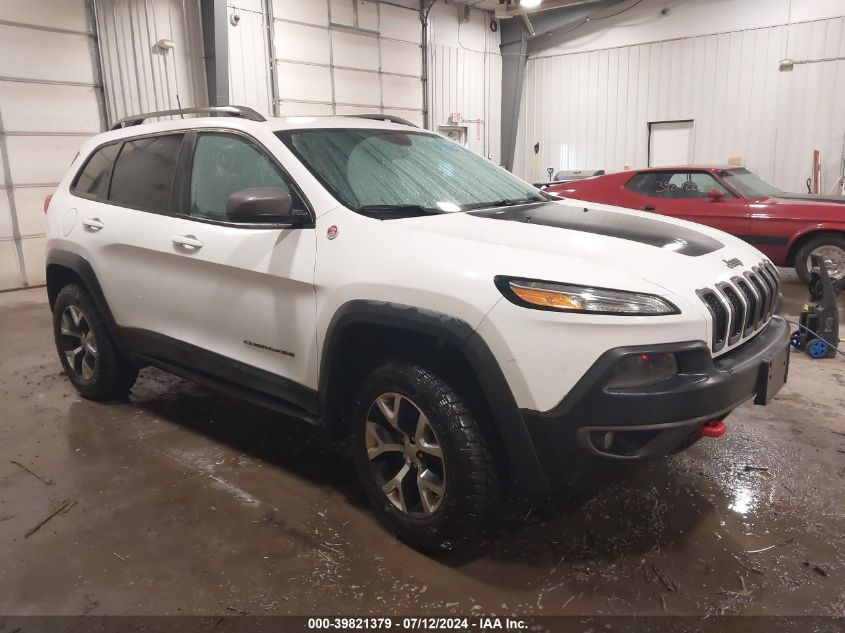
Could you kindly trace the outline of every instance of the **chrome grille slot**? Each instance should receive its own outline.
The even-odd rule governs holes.
[[[745,276],[751,283],[754,290],[756,290],[759,300],[758,310],[755,319],[755,329],[759,328],[767,317],[769,300],[768,293],[763,284],[755,273],[746,271]]]
[[[757,312],[757,308],[758,302],[756,294],[747,281],[736,276],[732,281],[737,286],[744,296],[747,308],[745,319],[743,336],[747,336],[753,332],[754,328],[754,323]]]
[[[707,289],[697,291],[699,296],[704,302],[710,312],[713,319],[713,338],[712,347],[713,351],[718,351],[726,344],[729,316],[728,310],[715,290]]]
[[[716,289],[708,288],[699,289],[697,293],[706,306],[713,320],[713,338],[711,348],[714,353],[722,350],[726,345],[732,346],[753,336],[755,332],[765,326],[774,311],[779,294],[779,276],[774,266],[764,261],[739,276],[733,277],[730,282],[716,284]]]
[[[745,305],[736,290],[729,284],[720,284],[717,287],[727,299],[731,308],[728,344],[732,345],[739,340],[742,335],[745,318]]]

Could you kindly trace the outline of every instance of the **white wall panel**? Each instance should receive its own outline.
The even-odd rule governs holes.
[[[6,190],[0,190],[0,242],[13,238],[11,215],[8,196]]]
[[[0,81],[0,110],[2,114],[5,131],[71,132],[95,134],[100,131],[100,114],[94,87],[27,83]]]
[[[20,243],[27,272],[27,279],[28,285],[41,285],[45,284],[45,268],[44,264],[46,256],[46,237],[31,237],[20,240]]]
[[[328,25],[328,0],[273,0],[273,8],[274,16],[278,19],[307,23],[325,26]]]
[[[279,21],[277,20],[274,27],[276,55],[279,59],[308,62],[328,65],[330,61],[329,31],[324,28]]]
[[[382,80],[384,95],[383,99],[385,107],[422,110],[422,95],[420,89],[420,83],[417,78],[392,75],[383,75]]]
[[[94,83],[94,78],[91,61],[90,38],[84,35],[49,32],[4,25],[0,25],[0,76],[65,82]],[[4,14],[0,8],[0,17]]]
[[[0,241],[0,288],[5,289],[17,288],[21,286],[21,281],[16,242],[12,240]]]
[[[382,48],[382,70],[386,72],[410,75],[420,77],[422,73],[422,62],[421,47],[416,44],[391,40],[383,40],[381,44]]]
[[[63,178],[84,140],[75,136],[9,136],[6,140],[8,150],[10,170],[12,181],[15,185],[27,184],[56,184]]]
[[[56,188],[51,187],[19,187],[14,190],[14,197],[20,235],[24,237],[41,236],[46,233],[46,217],[43,211],[43,204],[46,197],[54,192]]]
[[[311,102],[332,102],[332,81],[329,67],[279,62],[277,66],[279,88],[279,97],[284,100],[293,100]]]
[[[240,20],[236,27],[230,23],[228,28],[229,40],[229,86],[231,103],[248,106],[265,115],[272,114],[272,98],[270,88],[270,77],[265,34],[265,16],[260,12],[239,10]],[[234,9],[230,7],[230,12]]]
[[[381,91],[378,73],[334,69],[335,99],[337,103],[341,104],[367,105],[372,106],[369,111],[378,111],[380,105]],[[386,93],[391,91],[385,86]],[[385,82],[389,79],[385,77]]]
[[[647,134],[649,121],[695,119],[694,161],[699,164],[724,162],[737,157],[750,169],[784,190],[806,191],[804,183],[810,175],[813,149],[821,150],[824,187],[832,186],[838,176],[845,124],[845,16],[786,26],[776,26],[563,55],[544,54],[528,60],[520,114],[514,171],[523,177],[534,181],[546,178],[545,168],[564,169],[599,168],[610,170],[644,166],[647,161]],[[797,64],[790,73],[777,69],[782,57],[803,61],[831,59]],[[541,154],[535,156],[532,148],[539,141]]]
[[[368,35],[361,35],[335,30],[331,32],[332,44],[332,54],[335,66],[344,66],[359,69],[378,71],[380,67],[380,59],[379,42],[375,37]]]
[[[379,26],[382,37],[418,43],[421,43],[421,33],[419,12],[383,3],[380,6],[380,17]]]
[[[198,3],[180,0],[97,0],[97,23],[99,32],[108,112],[110,122],[132,114],[183,107],[201,106],[207,103]],[[156,43],[162,39],[172,40],[176,46],[169,50],[162,49]]]
[[[89,31],[86,15],[85,0],[62,0],[58,2],[54,0],[2,0],[2,19],[6,21],[27,24],[35,24],[40,26],[85,32]]]
[[[435,5],[431,16],[429,54],[429,103],[431,127],[435,130],[444,125],[451,125],[450,119],[451,113],[459,113],[466,128],[467,144],[470,149],[495,161],[500,162],[501,57],[499,53],[499,32],[490,31],[489,24],[492,17],[490,13],[471,10],[469,22],[463,22],[463,11],[449,5]]]
[[[322,116],[329,116],[333,114],[333,109],[331,104],[321,104],[302,102],[286,101],[279,104],[278,116],[282,117],[295,116],[299,117]]]

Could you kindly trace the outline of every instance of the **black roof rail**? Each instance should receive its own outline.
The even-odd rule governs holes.
[[[403,118],[394,115],[386,114],[375,113],[371,114],[340,115],[352,118],[360,118],[364,119],[385,121],[412,127],[418,127],[417,125]]]
[[[213,116],[227,116],[238,117],[259,122],[267,121],[265,117],[251,108],[244,106],[215,106],[213,107],[205,107],[178,109],[145,113],[126,117],[116,122],[110,129],[115,130],[138,125],[148,119],[166,116],[176,116],[188,114],[209,114]]]

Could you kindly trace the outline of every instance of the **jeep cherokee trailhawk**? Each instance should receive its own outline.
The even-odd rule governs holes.
[[[570,464],[582,455],[623,460],[667,455],[725,431],[724,417],[746,400],[765,405],[786,381],[789,329],[778,312],[780,278],[769,260],[748,244],[711,228],[608,206],[553,199],[499,167],[442,137],[388,116],[266,119],[245,107],[181,111],[212,116],[144,123],[172,112],[129,118],[87,142],[48,204],[47,282],[57,348],[65,373],[82,396],[100,401],[126,395],[142,366],[151,365],[323,427],[333,438],[347,438],[363,486],[379,517],[404,540],[424,550],[452,547],[481,533],[490,524],[505,482],[540,491],[564,481]]]

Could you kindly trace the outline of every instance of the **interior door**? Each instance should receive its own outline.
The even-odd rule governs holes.
[[[649,123],[649,150],[648,163],[649,167],[661,167],[679,165],[689,165],[694,163],[694,120],[680,120],[676,121],[655,122]]]
[[[735,196],[705,171],[683,170],[644,172],[634,177],[625,187],[640,195],[641,209],[707,225],[735,235],[747,235],[749,225],[749,210],[746,201]],[[718,199],[707,195],[710,190],[717,190],[721,195]]]
[[[236,380],[250,375],[258,387],[265,388],[278,376],[300,385],[316,387],[316,368],[313,357],[316,326],[316,305],[313,281],[316,241],[313,225],[303,228],[268,228],[264,225],[236,224],[227,221],[226,202],[231,193],[255,187],[275,187],[289,191],[296,207],[305,208],[305,202],[287,175],[265,149],[252,139],[238,133],[208,131],[190,135],[191,157],[181,204],[188,224],[171,245],[180,255],[172,273],[179,280],[181,313],[179,317],[188,326],[183,335],[190,348],[191,363],[200,369],[226,377],[234,371]]]

